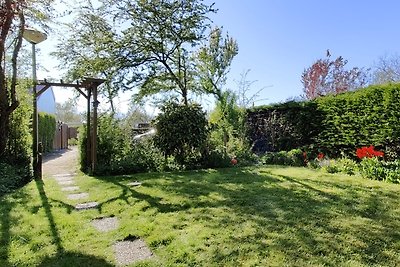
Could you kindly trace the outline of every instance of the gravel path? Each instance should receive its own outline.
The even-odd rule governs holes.
[[[79,158],[78,148],[75,146],[68,149],[62,150],[51,153],[44,156],[43,161],[42,171],[44,177],[72,175],[76,173],[78,169],[78,156]]]

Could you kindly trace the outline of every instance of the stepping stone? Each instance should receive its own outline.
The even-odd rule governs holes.
[[[113,245],[114,248],[116,259],[118,265],[126,265],[131,264],[138,261],[151,258],[153,255],[152,253],[143,240],[139,239],[132,241],[120,241]]]
[[[55,177],[54,179],[59,182],[65,181],[69,181],[73,180],[73,177]]]
[[[72,177],[76,175],[77,174],[66,173],[64,174],[57,174],[52,176],[56,178],[59,177],[71,177],[72,175]]]
[[[131,186],[139,186],[143,183],[136,181],[134,182],[129,183],[126,185]]]
[[[106,232],[114,230],[118,228],[118,218],[116,217],[106,217],[104,218],[95,219],[92,221],[92,225],[99,231],[102,232]]]
[[[69,199],[74,200],[81,199],[89,197],[89,194],[87,193],[78,193],[76,194],[70,194],[66,197]]]
[[[64,181],[59,181],[58,184],[61,185],[74,185],[75,183],[75,181],[71,180],[68,180]]]
[[[83,210],[97,208],[98,206],[98,202],[88,202],[86,203],[81,203],[76,205],[75,208],[77,210]]]
[[[61,190],[64,191],[69,191],[67,192],[71,191],[75,191],[80,189],[79,188],[78,186],[68,186],[66,187],[62,187]]]

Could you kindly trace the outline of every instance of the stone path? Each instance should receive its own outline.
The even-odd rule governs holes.
[[[76,184],[75,178],[78,171],[78,150],[76,146],[71,149],[52,153],[44,158],[43,163],[43,177],[51,177],[57,181],[61,188],[61,190],[67,194],[67,198],[71,200],[82,200],[89,199],[89,193],[80,191],[80,188]],[[116,242],[113,247],[117,264],[121,266],[131,264],[135,262],[153,257],[152,253],[143,240],[139,239],[132,240],[125,240]],[[103,217],[92,220],[91,223],[99,232],[106,232],[118,229],[119,225],[118,217]],[[76,205],[75,209],[82,212],[89,209],[94,209],[98,207],[99,203],[95,202],[83,202]],[[141,186],[140,182],[135,181],[129,184],[129,186]]]

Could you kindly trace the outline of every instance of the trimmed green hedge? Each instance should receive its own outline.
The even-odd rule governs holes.
[[[38,119],[38,130],[39,142],[42,142],[43,148],[43,152],[49,152],[53,150],[53,143],[55,135],[56,127],[56,120],[54,115],[51,115],[47,113],[39,112]]]
[[[283,151],[287,151],[312,144],[315,140],[318,134],[322,120],[321,114],[315,112],[317,109],[317,102],[291,102],[270,106],[265,106],[251,109],[247,111],[247,116],[248,135],[253,144],[253,151],[262,153],[266,151],[274,152]]]
[[[250,137],[254,144],[255,150],[259,152],[288,150],[301,147],[307,147],[311,150],[321,151],[333,157],[343,154],[353,156],[357,147],[372,145],[384,150],[388,158],[397,158],[400,151],[399,141],[400,137],[400,84],[390,84],[388,85],[372,86],[353,92],[344,93],[339,95],[322,97],[312,101],[296,103],[292,102],[253,109],[248,111],[247,119]]]

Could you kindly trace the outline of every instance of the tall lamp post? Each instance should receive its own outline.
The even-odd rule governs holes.
[[[47,39],[47,35],[44,33],[34,29],[25,29],[23,35],[24,39],[28,41],[32,46],[32,68],[33,90],[33,137],[33,171],[35,179],[41,179],[41,171],[38,169],[42,167],[38,163],[38,122],[37,99],[37,90],[36,85],[37,87],[36,66],[36,52],[35,45],[40,43]]]

